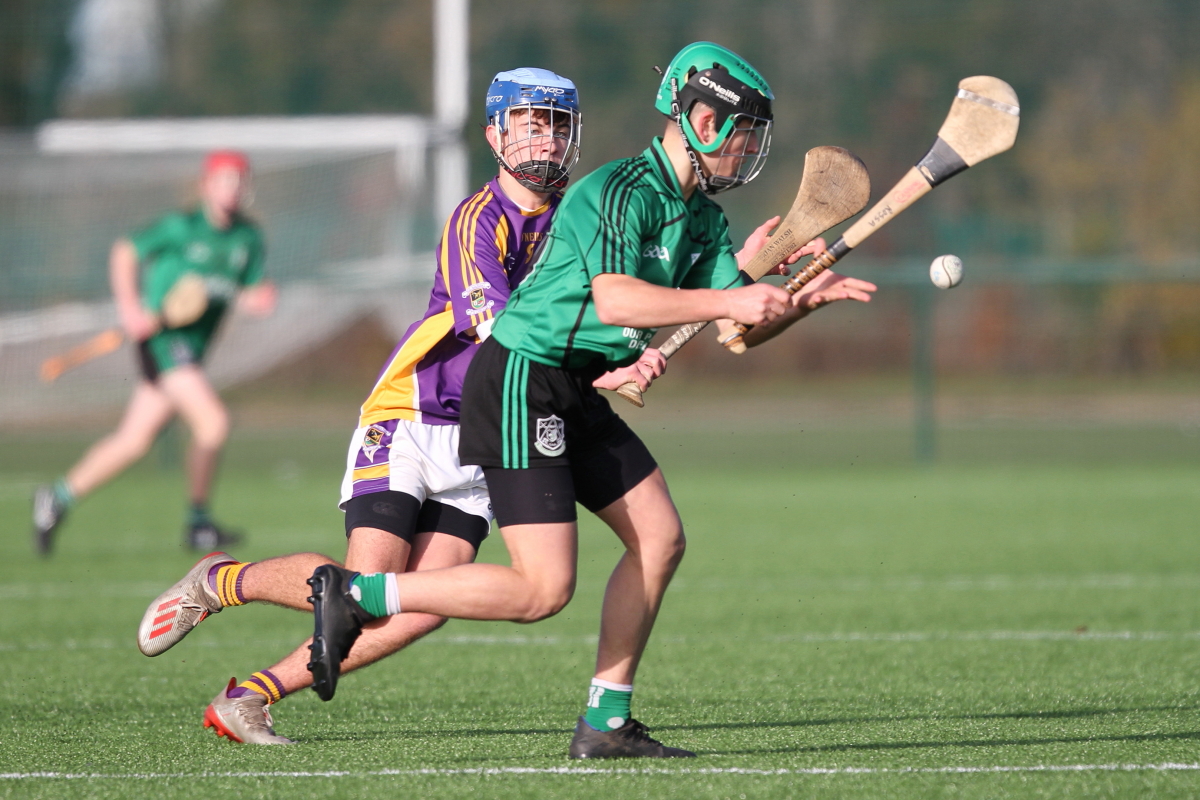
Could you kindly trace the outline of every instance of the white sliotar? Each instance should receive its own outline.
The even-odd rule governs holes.
[[[934,285],[941,289],[950,289],[960,284],[963,277],[963,264],[960,258],[954,255],[943,255],[934,259],[930,267],[930,278]]]

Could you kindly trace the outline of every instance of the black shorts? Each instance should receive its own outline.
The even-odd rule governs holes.
[[[138,364],[143,377],[153,384],[164,373],[176,367],[200,363],[200,358],[195,349],[194,344],[186,335],[176,331],[161,331],[150,338],[137,343]]]
[[[568,370],[544,365],[508,350],[494,339],[487,339],[472,360],[464,384],[460,417],[460,463],[481,466],[488,481],[493,511],[500,526],[576,520],[575,500],[594,513],[619,499],[656,469],[657,464],[643,443],[592,385],[592,381],[605,371],[603,367]]]
[[[149,347],[148,340],[144,340],[137,343],[138,364],[143,377],[148,381],[152,383],[156,382],[162,371],[157,359]]]
[[[411,544],[418,533],[442,533],[465,540],[477,551],[490,529],[489,521],[479,516],[467,513],[458,508],[428,499],[420,504],[414,496],[402,492],[387,490],[353,497],[345,503],[345,528],[347,537],[357,527],[367,527],[387,531]]]

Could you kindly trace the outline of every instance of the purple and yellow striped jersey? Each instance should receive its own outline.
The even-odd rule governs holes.
[[[360,412],[360,427],[391,419],[403,419],[430,424],[458,424],[462,385],[469,364],[480,341],[475,332],[477,326],[493,319],[505,305],[511,292],[526,275],[540,243],[546,235],[562,194],[556,193],[539,210],[525,211],[506,197],[495,178],[457,207],[447,222],[436,252],[437,269],[428,307],[424,317],[409,328],[389,358]]]

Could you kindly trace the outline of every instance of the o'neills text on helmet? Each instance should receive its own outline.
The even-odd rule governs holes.
[[[699,83],[703,86],[712,90],[725,101],[735,104],[740,103],[741,97],[734,92],[712,81],[704,76],[700,76]]]

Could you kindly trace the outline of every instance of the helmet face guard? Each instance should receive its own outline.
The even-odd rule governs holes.
[[[579,159],[582,124],[576,89],[571,81],[547,70],[526,68],[498,73],[488,91],[486,110],[488,124],[495,126],[499,146],[492,151],[500,166],[524,187],[539,193],[550,193],[565,188],[571,171]]]
[[[764,165],[769,152],[773,120],[747,114],[737,114],[728,116],[711,145],[704,145],[694,130],[687,116],[682,116],[680,125],[686,142],[697,150],[708,155],[716,154],[719,160],[711,174],[706,176],[707,194],[714,194],[748,183],[758,175]]]
[[[524,187],[540,193],[548,193],[565,188],[572,170],[578,160],[581,125],[580,114],[576,110],[540,104],[522,103],[508,107],[502,114],[502,121],[495,122],[501,147],[493,151],[498,163]]]

